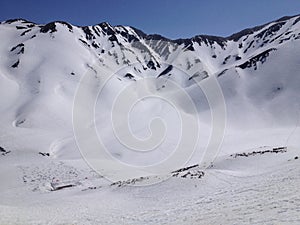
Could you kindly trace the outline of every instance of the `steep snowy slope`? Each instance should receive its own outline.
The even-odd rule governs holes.
[[[169,209],[170,205],[177,201],[179,208],[170,207],[170,215],[179,220],[180,201],[173,196],[180,196],[187,211],[184,215],[191,219],[182,221],[189,224],[203,218],[203,224],[216,223],[217,219],[192,215],[199,206],[192,210],[196,203],[192,199],[199,197],[208,203],[207,210],[215,209],[213,215],[220,216],[217,212],[230,196],[231,191],[228,182],[234,184],[236,194],[247,200],[249,195],[239,194],[251,190],[252,182],[262,182],[265,175],[272,185],[281,180],[283,186],[288,187],[290,180],[273,178],[278,170],[283,178],[290,170],[294,183],[286,190],[290,195],[299,182],[298,172],[300,103],[300,16],[286,17],[264,25],[244,30],[229,37],[220,37],[201,35],[188,39],[171,40],[159,35],[148,35],[135,28],[126,26],[112,26],[106,22],[94,26],[78,27],[62,21],[41,25],[20,19],[5,21],[0,24],[0,106],[1,118],[0,141],[1,213],[4,223],[77,223],[117,223],[120,217],[111,215],[132,201],[128,210],[133,210],[131,214],[121,213],[126,224],[155,223],[176,223],[176,219],[170,220],[154,210],[155,202],[140,206],[144,213],[134,207],[135,197],[154,199],[159,202],[163,211]],[[158,176],[148,176],[152,171],[131,174],[133,179],[120,180],[112,185],[100,175],[88,167],[82,155],[91,166],[94,155],[88,155],[82,148],[82,142],[96,151],[95,137],[100,139],[115,161],[134,167],[156,166],[171,159],[171,163],[166,170],[159,168],[153,172]],[[87,214],[73,221],[67,219],[83,210],[92,210],[87,206],[93,198],[100,200],[105,194],[109,197],[101,203],[109,203],[108,211],[97,219],[97,210],[105,210],[93,202],[92,222]],[[114,190],[127,184],[146,185],[164,180],[173,177],[165,183],[143,189],[124,188],[121,194]],[[61,197],[68,200],[59,208],[67,214],[43,221],[46,210],[54,217],[57,212],[55,208]],[[249,205],[263,204],[276,190],[266,191],[262,185],[263,200]],[[122,171],[107,160],[102,160],[100,155],[100,162],[110,167],[112,175]],[[74,196],[83,203],[69,214],[63,208],[75,204]],[[214,197],[214,202],[204,196],[219,194],[225,198]],[[51,203],[49,208],[39,205],[38,201]],[[279,208],[281,201],[268,203]],[[297,212],[295,208],[291,214],[296,222]],[[216,79],[219,85],[206,86]],[[82,129],[79,133],[76,125],[79,120]],[[167,189],[173,190],[175,194],[169,193],[163,198]],[[229,209],[236,208],[235,202],[230,202]],[[14,219],[15,211],[20,215],[20,220]],[[157,221],[150,219],[151,215],[158,215]],[[268,215],[277,214],[272,207]],[[259,214],[262,223],[271,221],[264,221],[263,214]],[[225,221],[230,224],[235,216]],[[247,203],[243,202],[239,205],[246,208]],[[31,204],[31,213],[25,208]],[[42,214],[35,213],[40,206]],[[20,200],[13,197],[19,192]],[[246,181],[242,186],[238,185],[240,181]],[[175,171],[168,174],[158,172]],[[196,164],[201,165],[181,169]],[[164,122],[156,123],[158,118]],[[296,202],[293,207],[300,207]],[[95,128],[95,136],[91,131]],[[201,190],[193,187],[201,186]],[[248,180],[253,176],[254,181]],[[211,163],[210,167],[203,171]]]

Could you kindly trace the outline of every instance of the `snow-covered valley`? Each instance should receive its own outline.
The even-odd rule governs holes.
[[[57,22],[41,25],[24,20],[11,20],[0,23],[0,106],[1,118],[0,141],[0,224],[300,224],[300,196],[298,189],[300,182],[299,146],[300,122],[300,16],[286,17],[264,25],[244,30],[227,38],[201,35],[188,39],[170,40],[159,35],[148,35],[133,27],[113,26],[106,23],[81,28],[64,22]],[[100,139],[103,145],[96,143],[95,139]],[[97,151],[103,146],[106,151]]]

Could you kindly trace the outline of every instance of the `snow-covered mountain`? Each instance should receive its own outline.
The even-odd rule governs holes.
[[[95,121],[99,134],[114,157],[128,163],[136,165],[151,165],[165,159],[176,147],[180,135],[180,119],[172,107],[162,100],[148,99],[133,109],[128,119],[134,134],[143,139],[149,135],[148,124],[155,117],[163,118],[168,128],[165,141],[153,152],[128,152],[115,136],[110,120],[112,107],[116,98],[127,87],[132,86],[135,95],[142,96],[143,91],[133,85],[150,77],[153,82],[144,89],[150,89],[154,86],[155,91],[171,93],[181,110],[187,114],[194,114],[193,108],[171,88],[174,82],[189,95],[195,104],[201,130],[199,142],[190,164],[195,164],[203,154],[209,141],[212,124],[212,117],[206,94],[196,85],[212,77],[216,77],[224,96],[226,108],[226,133],[220,152],[221,158],[217,159],[215,167],[226,170],[228,165],[223,157],[240,152],[252,152],[264,154],[274,152],[278,148],[282,150],[291,149],[292,153],[281,160],[290,160],[299,145],[296,133],[300,116],[300,16],[287,17],[259,26],[241,31],[228,37],[198,35],[192,38],[172,40],[158,35],[149,35],[135,28],[127,26],[115,26],[105,23],[92,26],[80,27],[59,21],[43,25],[37,24],[21,19],[4,21],[0,25],[0,107],[1,117],[0,142],[1,178],[4,184],[0,189],[2,191],[12,187],[20,187],[20,183],[29,185],[30,189],[42,191],[51,189],[48,184],[58,177],[73,186],[80,185],[85,188],[96,187],[99,177],[92,175],[83,162],[75,140],[72,121],[75,96],[85,76],[90,76],[90,83],[86,83],[87,89],[86,101],[98,94],[99,88],[105,80],[106,74],[110,77],[99,95],[95,107],[95,118],[87,123],[87,128]],[[230,167],[235,174],[249,169],[254,164],[241,162],[230,162]],[[268,171],[279,159],[274,159],[269,165],[259,159],[255,159]],[[202,176],[202,172],[196,171],[181,176]],[[85,111],[85,103],[78,107]],[[7,174],[7,166],[12,172]],[[87,132],[86,139],[90,138]]]
[[[263,124],[274,125],[294,124],[298,117],[299,111],[299,85],[300,80],[298,73],[300,65],[298,61],[300,32],[300,16],[285,17],[273,22],[237,33],[226,38],[201,35],[188,39],[170,40],[159,35],[147,35],[141,31],[131,27],[118,26],[114,27],[105,22],[95,26],[79,27],[63,22],[54,22],[44,25],[40,25],[24,20],[9,20],[1,23],[0,29],[1,43],[0,47],[1,65],[1,86],[2,96],[6,97],[1,99],[2,129],[1,141],[2,145],[15,149],[19,147],[41,149],[40,142],[35,147],[36,138],[45,140],[43,148],[46,152],[54,140],[72,133],[71,114],[73,100],[75,91],[82,76],[95,65],[104,67],[113,72],[119,71],[116,85],[120,87],[130,82],[152,76],[174,80],[183,87],[193,92],[194,79],[202,80],[209,76],[217,76],[226,100],[229,121],[242,126]],[[207,104],[201,92],[195,99],[199,104],[199,111],[207,110]],[[185,71],[186,75],[176,73],[172,66],[180,70]],[[95,82],[101,82],[101,74],[95,74]],[[157,82],[158,88],[164,88],[166,84]],[[20,139],[11,146],[11,138]],[[29,137],[25,134],[33,132]]]

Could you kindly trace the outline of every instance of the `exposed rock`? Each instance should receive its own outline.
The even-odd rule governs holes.
[[[271,49],[269,49],[249,59],[249,60],[242,64],[236,67],[238,67],[242,69],[253,67],[254,67],[254,70],[258,69],[257,68],[257,63],[260,62],[263,64],[266,60],[266,58],[271,54],[269,53],[277,49],[273,48]]]

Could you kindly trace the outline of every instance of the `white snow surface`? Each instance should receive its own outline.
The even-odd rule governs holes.
[[[300,195],[298,189],[300,185],[299,142],[300,98],[300,17],[294,16],[273,22],[239,35],[235,38],[222,38],[199,36],[183,41],[175,41],[156,36],[148,36],[131,27],[113,26],[106,23],[87,27],[78,27],[62,22],[39,25],[23,20],[6,21],[0,24],[0,110],[1,114],[0,145],[0,224],[300,224]],[[156,78],[154,85],[158,92],[165,92],[172,95],[184,113],[193,114],[192,109],[171,86],[172,81],[188,93],[195,104],[200,129],[199,140],[192,158],[181,168],[191,167],[175,173],[140,177],[113,183],[89,167],[77,146],[72,125],[73,105],[76,91],[84,76],[91,75],[90,83],[86,83],[88,89],[86,101],[97,93],[103,81],[103,75],[97,71],[98,66],[112,75],[100,94],[95,105],[95,120],[89,122],[88,127],[95,123],[98,134],[109,151],[117,160],[137,166],[151,165],[165,159],[172,154],[180,138],[180,119],[173,106],[160,99],[144,99],[133,107],[128,120],[131,130],[136,137],[143,139],[150,135],[149,122],[156,117],[163,119],[167,129],[165,139],[155,151],[140,153],[126,149],[114,135],[111,123],[111,112],[114,100],[127,87],[134,86],[136,82],[148,78]],[[210,76],[216,76],[224,96],[226,107],[226,130],[218,155],[207,169],[198,166],[209,142],[212,125],[209,105],[203,92],[190,77],[202,83]],[[149,87],[145,85],[145,90],[133,89],[132,94],[138,96]],[[159,76],[170,65],[174,67],[167,73]],[[156,69],[149,65],[150,60]]]

